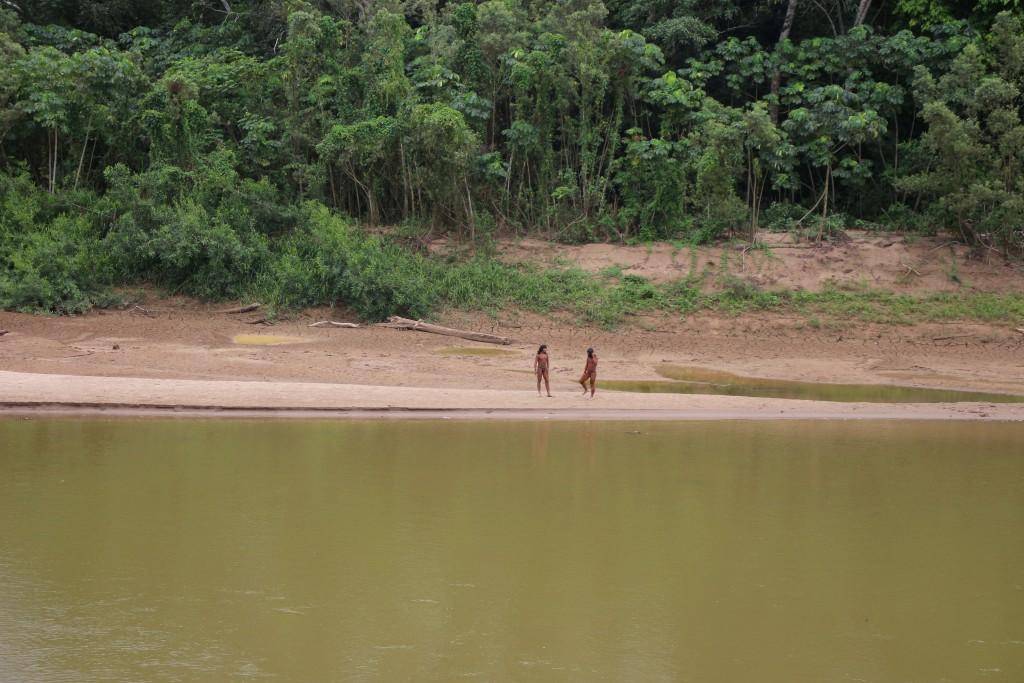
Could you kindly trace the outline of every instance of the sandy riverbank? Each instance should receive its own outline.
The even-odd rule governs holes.
[[[706,311],[684,318],[665,313],[633,318],[616,331],[581,326],[561,313],[545,317],[508,310],[493,316],[453,312],[441,317],[445,325],[511,336],[513,345],[496,347],[436,335],[371,327],[356,329],[310,328],[311,321],[352,319],[342,310],[311,310],[269,326],[253,324],[261,314],[225,315],[212,306],[142,290],[141,308],[91,312],[83,316],[55,317],[0,312],[0,372],[0,401],[7,411],[74,410],[227,413],[440,415],[526,417],[660,419],[791,418],[1023,419],[1023,404],[845,404],[758,398],[601,392],[592,404],[578,398],[576,384],[588,345],[598,348],[601,380],[652,380],[663,363],[726,371],[746,376],[820,382],[878,384],[1024,394],[1024,335],[1007,323],[964,322],[893,325],[839,320],[809,321],[800,315],[762,312],[736,316]],[[881,276],[898,272],[895,262],[925,247],[893,238],[865,237],[826,254],[808,250],[735,267],[776,276],[811,278],[782,284],[808,287],[864,268],[898,291],[921,291],[923,283],[890,281]],[[642,255],[638,248],[597,245],[578,255],[581,265],[594,270],[615,261],[656,279],[657,250]],[[971,277],[997,292],[1017,288],[1018,271],[1004,264],[970,261]],[[533,390],[532,357],[540,342],[550,345],[554,399],[538,398]],[[923,263],[944,251],[931,247],[915,256]]]
[[[380,386],[299,382],[149,379],[0,372],[0,413],[16,414],[44,412],[55,413],[233,416],[315,416],[525,419],[713,420],[718,419],[953,419],[1024,420],[1024,404],[890,404],[844,403],[720,396],[603,392],[591,400],[565,391],[552,398],[539,398],[531,391]]]

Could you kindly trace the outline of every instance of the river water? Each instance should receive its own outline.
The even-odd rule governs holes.
[[[801,682],[805,681],[1024,681],[1024,425],[1003,423],[849,422],[589,423],[126,420],[0,420],[0,681],[343,681],[378,680]]]

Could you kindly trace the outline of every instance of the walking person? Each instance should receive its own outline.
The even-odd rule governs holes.
[[[534,366],[534,371],[536,375],[538,396],[542,396],[541,391],[541,381],[543,380],[548,397],[552,397],[549,381],[549,357],[546,344],[541,344],[535,357]]]
[[[593,348],[588,348],[586,365],[582,376],[579,381],[583,389],[583,396],[587,395],[587,382],[589,379],[590,387],[590,397],[593,398],[595,393],[596,375],[598,362],[598,358]]]

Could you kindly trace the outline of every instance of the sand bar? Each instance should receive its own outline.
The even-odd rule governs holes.
[[[73,413],[156,414],[238,417],[266,415],[302,417],[318,416],[500,419],[703,420],[726,419],[947,419],[1024,421],[1024,404],[959,403],[955,404],[905,404],[845,403],[721,396],[603,392],[593,401],[565,391],[552,398],[539,398],[532,391],[384,386],[300,382],[201,380],[81,376],[0,371],[0,411],[7,414]]]

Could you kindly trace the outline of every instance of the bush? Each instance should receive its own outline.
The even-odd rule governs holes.
[[[418,318],[428,315],[438,303],[437,284],[428,260],[383,238],[363,234],[321,205],[308,203],[298,231],[278,244],[278,252],[260,278],[259,288],[267,301],[275,307],[293,308],[342,302],[350,306],[364,319],[380,320],[394,313]]]
[[[71,216],[62,212],[51,195],[36,188],[26,176],[0,176],[0,308],[28,311],[44,311],[62,313],[76,313],[88,309],[104,292],[109,281],[109,270],[104,251],[100,247],[98,232],[87,215]]]
[[[0,308],[30,312],[39,310],[66,314],[83,312],[92,306],[104,292],[109,281],[103,250],[91,225],[84,218],[61,215],[51,221],[36,225],[32,229],[4,239],[6,247],[0,262]]]
[[[775,202],[763,212],[760,223],[761,227],[769,231],[782,232],[787,232],[796,227],[798,221],[808,213],[804,207],[786,202]]]
[[[130,278],[155,282],[171,290],[207,299],[233,298],[243,295],[269,256],[267,240],[252,228],[235,229],[219,217],[210,215],[206,209],[191,199],[169,207],[159,207],[154,214],[155,229],[147,231],[131,216],[124,216],[107,235],[106,244],[120,271]]]

